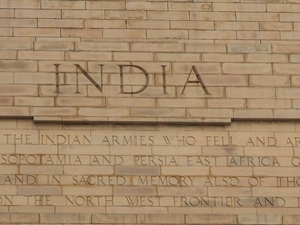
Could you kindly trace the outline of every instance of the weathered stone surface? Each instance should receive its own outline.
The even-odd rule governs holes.
[[[0,224],[45,224],[162,225],[204,224],[215,225],[291,225],[300,224],[299,176],[300,156],[300,55],[300,12],[299,0],[218,0],[156,1],[116,0],[112,1],[70,0],[0,0]]]

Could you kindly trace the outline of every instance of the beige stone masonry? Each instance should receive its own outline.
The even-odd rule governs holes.
[[[196,0],[168,1],[148,0],[143,1],[129,0],[0,0],[0,224],[67,224],[186,225],[190,224],[217,225],[300,225],[299,167],[300,163],[300,56],[300,8],[298,0],[218,0],[204,1]]]
[[[183,107],[186,113],[168,114],[189,122],[189,113],[197,109],[200,113],[217,107],[212,103],[214,98],[219,99],[222,108],[226,109],[224,102],[230,103],[227,108],[235,112],[225,119],[261,119],[266,118],[277,120],[282,118],[281,111],[267,112],[268,117],[259,115],[265,108],[274,109],[280,108],[289,109],[290,119],[298,119],[298,106],[283,100],[297,99],[296,94],[284,95],[282,87],[297,87],[296,78],[299,60],[297,47],[299,36],[299,17],[297,13],[298,5],[290,1],[286,3],[274,1],[252,3],[248,2],[221,1],[203,2],[166,2],[148,1],[144,2],[126,1],[93,1],[85,0],[77,1],[19,0],[13,1],[1,0],[1,46],[0,72],[13,72],[13,75],[1,80],[1,84],[11,83],[10,91],[4,95],[12,97],[19,96],[11,103],[7,99],[5,105],[9,105],[14,112],[13,116],[17,116],[20,104],[25,107],[20,115],[49,118],[55,116],[68,116],[68,121],[80,121],[80,116],[92,121],[117,121],[137,121],[145,115],[140,107],[151,107],[156,108],[153,112],[149,111],[146,117],[150,121],[160,122],[165,121],[165,116],[160,116],[161,111],[173,111],[172,102],[179,102],[191,98],[198,98],[201,104],[191,102]],[[104,85],[102,93],[79,71],[79,90],[88,90],[82,99],[85,103],[67,104],[60,99],[68,97],[76,99],[76,68],[74,64],[78,64],[100,85],[100,68],[99,64],[103,64]],[[124,64],[140,66],[149,73],[150,83],[146,84],[145,76],[141,70],[136,68],[125,68],[127,77],[133,72],[141,81],[138,86],[127,78],[126,91],[138,91],[144,84],[146,89],[138,94],[122,93],[119,66]],[[30,95],[37,100],[24,99],[29,96],[20,90],[19,84],[23,84],[22,90],[30,89],[33,82],[39,91],[39,95]],[[199,113],[195,117],[194,123],[202,123],[206,121],[217,121],[218,117]],[[198,81],[191,66],[195,66],[208,90],[207,94],[200,84],[185,83],[187,81]],[[61,93],[55,92],[56,78],[54,64],[59,64],[59,86]],[[133,99],[126,104],[118,103],[120,97]],[[265,104],[253,101],[252,97],[266,99]],[[249,87],[257,87],[256,92],[244,93]],[[118,104],[121,113],[110,113]],[[140,102],[137,109],[129,102]],[[217,86],[223,88],[218,94],[214,91]],[[97,96],[101,96],[100,102],[94,102]],[[71,105],[79,108],[59,108]],[[79,106],[91,106],[94,108],[86,109]],[[12,116],[2,111],[1,116]],[[164,79],[162,65],[166,66]],[[52,106],[48,109],[35,107]],[[68,83],[71,78],[74,85]],[[189,80],[187,75],[192,72]],[[244,88],[236,89],[237,85]],[[40,95],[45,98],[39,100]],[[59,121],[67,120],[63,117]],[[185,86],[184,96],[182,91]],[[54,102],[49,97],[55,98]]]

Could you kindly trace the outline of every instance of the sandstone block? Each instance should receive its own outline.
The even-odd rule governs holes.
[[[19,51],[18,54],[18,58],[22,60],[22,59],[29,60],[64,60],[64,54],[63,52],[53,51]]]
[[[221,72],[221,67],[219,63],[175,63],[177,64],[173,64],[172,71],[174,73],[182,73],[186,74],[187,77],[188,75],[192,68],[192,66],[195,66],[199,72],[200,71],[202,72],[200,73],[211,74],[220,74]]]
[[[299,118],[300,114],[299,110],[295,109],[275,109],[274,112],[274,118],[281,119],[295,119]]]
[[[239,119],[259,119],[271,119],[275,117],[274,114],[273,110],[271,109],[235,109],[234,112],[234,118]]]
[[[173,224],[183,224],[184,222],[184,216],[182,215],[165,215],[157,214],[159,215],[151,214],[149,215],[137,215],[137,222],[143,224],[141,223],[157,224],[155,223]]]
[[[231,53],[271,53],[271,45],[267,44],[228,44],[228,52]]]
[[[114,188],[114,195],[129,196],[152,196],[157,194],[156,189],[155,187],[143,186],[145,187],[125,187],[117,186],[115,187]]]
[[[248,54],[247,57],[247,61],[250,62],[268,62],[287,62],[288,60],[287,55],[281,54]]]
[[[1,17],[6,18],[13,18],[14,16],[14,9],[0,9],[0,16],[1,14],[0,18],[3,18]]]
[[[290,189],[288,193],[286,190],[286,188],[274,187],[253,187],[252,190],[252,194],[255,196],[272,197],[274,196],[279,197],[292,197],[297,196],[296,189]]]
[[[295,48],[295,45],[291,44],[274,44],[273,47],[273,52],[276,53],[290,53],[288,54],[294,53],[298,53],[300,52],[299,49]]]
[[[14,215],[15,219],[17,219],[16,216],[17,218],[20,214],[20,213],[33,216],[32,214],[35,213],[54,213],[54,207],[52,206],[45,206],[41,207],[37,206],[30,206],[26,205],[28,206],[12,206],[10,207],[11,211],[11,213],[19,213],[17,214],[11,214]],[[21,216],[22,218],[22,215]]]
[[[299,224],[299,215],[287,215],[283,216],[283,223],[288,224]]]
[[[296,172],[297,168],[289,167],[279,168],[281,167],[275,167],[277,168],[273,168],[273,176],[275,171],[277,175],[280,176],[284,177],[285,176],[292,176],[296,174]],[[254,175],[257,176],[272,176],[272,168],[254,168]],[[274,192],[276,189],[277,188],[274,188]],[[292,152],[290,151],[289,151],[290,153]],[[282,189],[284,189],[283,187]],[[278,190],[280,190],[279,188]],[[276,196],[275,194],[274,196]]]
[[[279,17],[278,13],[266,13],[250,12],[246,12],[240,13],[242,12],[236,12],[236,15],[237,21],[279,21]]]
[[[9,97],[0,97],[0,105],[3,106],[12,106],[13,104],[13,98]]]
[[[166,43],[152,42],[148,42],[146,43],[131,43],[131,47],[132,51],[138,52],[142,51],[153,52],[183,52],[183,48],[184,48],[183,44],[179,43],[174,43],[176,42],[170,43]]]
[[[152,53],[141,53],[123,52],[115,52],[117,53],[113,53],[113,56],[114,60],[123,61],[153,61],[154,57],[154,54]]]
[[[214,23],[210,21],[202,21],[200,24],[199,21],[171,21],[171,29],[181,29],[186,30],[184,29],[193,30],[214,30]]]
[[[112,53],[108,52],[84,52],[80,51],[82,52],[70,52],[66,53],[66,59],[69,60],[81,60],[83,59],[92,61],[108,61],[112,60]]]
[[[9,41],[1,41],[0,44],[0,48],[1,50],[5,49],[9,50],[7,49],[33,49],[33,45],[31,41],[20,41],[22,40],[16,41],[13,40]]]
[[[65,206],[57,206],[56,209],[56,213],[63,214],[67,213],[70,214],[70,213],[75,214],[87,214],[105,213],[105,207],[100,207],[96,206],[92,207],[86,207],[84,206],[80,207],[80,206],[75,207],[69,206],[71,207]]]
[[[50,116],[48,115],[55,116],[72,116],[76,115],[77,111],[75,107],[54,107],[56,108],[50,107],[32,107],[31,114],[31,115],[38,116]]]
[[[38,223],[39,221],[39,215],[35,213],[20,213],[16,214],[14,213],[12,214],[11,215],[10,222],[15,223],[29,223],[27,224],[34,223]]]
[[[271,108],[269,109],[278,108],[290,108],[292,107],[292,103],[291,100],[287,100],[273,99],[264,100],[260,99],[250,99],[248,100],[247,101],[247,106],[250,108]]]
[[[218,30],[259,30],[259,26],[258,22],[225,22],[221,21],[223,22],[216,22],[215,25],[215,29]]]
[[[187,39],[189,35],[187,30],[160,30],[150,29],[152,30],[147,30],[147,38],[152,39],[156,38],[157,39]]]
[[[206,196],[207,194],[207,188],[205,187],[158,187],[158,195],[165,196]]]
[[[73,38],[77,37],[86,38],[101,38],[103,36],[103,32],[102,29],[74,29],[64,28],[62,29],[61,30],[61,36],[64,37],[68,37]],[[55,29],[54,27],[53,29]]]
[[[78,187],[70,186],[64,186],[60,189],[62,189],[62,194],[65,195],[78,195],[82,196],[89,195],[112,195],[112,188],[111,186],[99,187],[90,186],[88,187],[76,186]],[[69,220],[68,222],[70,222]]]
[[[135,215],[117,214],[93,214],[92,217],[92,223],[128,223],[136,223],[136,217]]]
[[[189,3],[173,2],[169,4],[169,8],[172,12],[173,10],[176,11],[211,11],[212,9],[212,5],[208,3]]]
[[[224,223],[229,224],[237,224],[237,220],[235,216],[233,215],[203,215],[189,214],[191,215],[187,215],[186,218],[187,223],[194,224],[220,224]]]
[[[281,34],[281,38],[284,40],[298,40],[300,36],[300,32],[298,31],[299,32],[295,31],[285,31],[287,32],[282,31]]]
[[[113,42],[107,41],[109,42],[76,42],[76,50],[82,51],[128,51],[129,49],[129,44],[125,42]]]
[[[251,75],[249,76],[250,80],[250,86],[266,86],[264,87],[271,86],[277,87],[286,86],[290,86],[290,77],[286,75]]]
[[[103,98],[85,98],[63,97],[57,97],[56,100],[56,105],[59,106],[93,106],[97,107],[101,106],[105,106],[105,102]]]
[[[87,4],[86,5],[87,9],[98,10],[96,9],[107,10],[111,9],[120,10],[125,10],[125,2],[119,1],[89,1],[85,3]]]
[[[298,12],[299,8],[300,8],[299,5],[289,4],[283,4],[285,5],[279,4],[271,4],[267,5],[267,12],[278,12],[282,13],[286,12],[290,13],[291,12]]]
[[[73,42],[63,41],[36,41],[35,44],[35,50],[74,50],[74,46]]]
[[[84,26],[84,22],[81,18],[81,20],[77,19],[39,19],[38,27],[45,27],[66,28],[83,28]]]
[[[171,11],[148,11],[147,14],[147,18],[151,20],[161,20],[165,21],[174,20],[189,20],[189,13],[187,12],[181,11],[183,12]]]
[[[45,186],[37,187],[22,186],[18,187],[18,194],[23,195],[61,195],[61,187]]]
[[[36,61],[16,60],[0,60],[0,71],[13,71],[15,72],[20,71],[24,72],[25,71],[37,71],[37,63]],[[15,87],[17,88],[21,88],[20,85],[19,87]],[[11,88],[13,88],[12,86]]]
[[[50,174],[62,174],[63,172],[63,166],[52,166],[48,165],[38,166],[32,166],[22,165],[24,166],[20,166],[20,173],[23,174]]]
[[[225,12],[227,13],[219,12],[191,12],[190,15],[191,20],[197,20],[214,21],[234,21],[235,19],[235,13],[231,12]]]
[[[14,50],[4,50],[0,52],[0,55],[1,59],[17,59],[17,52]],[[6,79],[8,79],[7,76]]]
[[[262,22],[261,24],[260,22],[261,30],[273,30],[277,31],[286,30],[291,30],[289,31],[293,30],[293,25],[292,23],[284,22],[286,23],[282,22]]]
[[[71,214],[73,213],[67,214],[68,213],[64,214],[59,213],[55,214],[40,214],[40,222],[43,223],[51,223],[49,224],[58,223],[90,223],[91,221],[91,215],[89,214]]]
[[[141,167],[137,166],[116,166],[115,170],[115,174],[118,175],[158,175],[160,174],[160,170],[159,167],[153,166],[145,166]]]
[[[202,117],[207,118],[211,117],[224,118],[222,117],[228,118],[232,118],[233,116],[233,110],[231,109],[194,109],[190,108],[192,109],[188,109],[188,116],[191,117]]]
[[[279,13],[280,21],[289,22],[291,22],[300,21],[300,15],[296,13]]]
[[[280,39],[280,35],[279,31],[237,31],[237,39],[248,39],[253,40],[251,39],[258,40],[278,40]],[[282,36],[282,33],[281,34]]]
[[[243,99],[208,99],[207,102],[207,107],[210,108],[245,108],[246,104],[246,101]]]
[[[228,98],[275,98],[275,92],[274,88],[258,87],[230,87],[226,88],[226,94]]]
[[[22,0],[15,2],[9,1],[11,0],[1,0],[0,3],[1,8],[33,8],[35,9],[40,8],[40,1],[38,0]]]
[[[128,156],[137,155],[151,155],[151,147],[149,146],[131,146],[126,148],[122,148],[117,146],[111,146],[110,149],[110,155],[126,155],[124,156],[130,155]]]
[[[94,108],[84,107],[80,107],[78,110],[78,115],[83,116],[99,116],[103,117],[114,116],[121,116],[119,117],[129,116],[129,109],[119,108]]]
[[[236,31],[221,31],[217,30],[213,31],[206,31],[190,30],[189,33],[189,37],[192,39],[204,39],[209,40],[214,39],[212,40],[225,39],[237,39],[236,35]]]
[[[113,173],[113,167],[111,166],[82,166],[80,167],[80,171],[78,171],[78,166],[74,166],[68,165],[70,166],[64,166],[64,174],[97,174],[101,169],[101,174],[106,175],[112,175]]]
[[[298,99],[298,92],[299,94],[298,88],[290,87],[291,88],[286,88],[282,87],[284,88],[278,88],[276,91],[276,97],[280,99],[280,98],[287,99]]]
[[[15,17],[18,18],[61,18],[61,11],[59,10],[44,10],[38,9],[40,10],[22,9],[16,9],[15,12]]]
[[[71,0],[63,1],[56,1],[46,0],[42,2],[42,9],[74,9],[85,9],[85,1],[69,1]]]
[[[179,214],[188,214],[186,215],[193,214],[211,214],[212,212],[211,208],[204,208],[204,207],[200,210],[196,208],[186,207],[187,208],[172,207],[168,207],[169,211],[169,213],[173,215],[176,214],[176,215]]]
[[[153,98],[107,98],[107,106],[112,107],[133,107],[131,106],[140,107],[155,107],[156,103],[156,100]],[[169,107],[164,105],[163,105],[165,107]]]
[[[252,174],[252,169],[249,167],[241,168],[241,167],[237,169],[236,167],[216,167],[211,169],[211,174],[214,176],[251,176]]]
[[[206,52],[217,53],[221,53],[226,52],[226,45],[224,44],[210,44],[212,43],[205,44],[201,44],[187,43],[186,46],[186,51],[189,52]]]
[[[146,12],[144,11],[121,11],[117,10],[119,11],[106,11],[105,16],[105,18],[110,20],[111,18],[112,20],[119,19],[132,19],[139,20],[146,19]]]
[[[128,29],[124,30],[120,29],[104,29],[103,32],[103,37],[108,38],[130,38],[128,39],[135,38],[146,38],[146,30],[140,29]]]
[[[241,54],[225,54],[207,53],[203,53],[202,56],[203,62],[244,62],[244,56]]]
[[[249,187],[231,187],[229,191],[228,188],[220,187],[209,187],[208,190],[208,195],[211,196],[240,196],[238,197],[245,196],[251,196],[251,188]]]
[[[43,148],[43,153],[46,154],[57,154],[57,147],[54,145],[42,146],[44,145],[31,145],[33,146],[27,145],[18,145],[16,148],[16,153],[19,154],[38,154],[40,153],[40,149]],[[36,157],[37,159],[40,157]]]
[[[170,26],[168,21],[162,21],[159,23],[156,22],[158,21],[151,21],[133,20],[128,20],[127,22],[127,26],[128,28],[137,29],[160,29],[164,30],[165,29],[169,29]]]
[[[185,113],[186,113],[185,109],[164,108],[154,108],[150,109],[146,108],[132,108],[131,111],[131,116],[142,117],[185,117]]]
[[[280,215],[238,215],[238,224],[281,224],[282,222],[282,216]]]
[[[56,28],[14,28],[14,36],[29,37],[27,36],[38,37],[59,37],[60,35],[60,29]]]
[[[209,168],[207,167],[201,168],[203,167],[193,167],[195,168],[187,167],[183,167],[185,166],[180,167],[168,166],[169,167],[164,166],[163,168],[162,166],[162,175],[188,175],[193,176],[191,175],[198,176],[204,176],[209,174]]]
[[[191,107],[197,107],[204,108],[205,106],[205,100],[203,99],[184,99],[186,100],[180,99],[158,99],[158,106],[161,107],[176,107],[174,108],[180,107],[178,108],[182,107],[186,108]]]
[[[62,18],[74,19],[104,19],[104,11],[100,10],[80,10],[64,9],[66,10],[62,10]],[[90,2],[86,2],[87,5]],[[85,21],[87,22],[89,20]],[[53,11],[55,10],[50,10]]]
[[[86,20],[85,23],[85,27],[88,28],[100,28],[117,29],[126,28],[126,20],[119,19],[107,20],[94,20],[90,19],[92,20]]]
[[[150,207],[144,206],[146,207],[108,207],[107,209],[107,213],[116,214],[116,213],[127,214],[167,214],[168,210],[168,208],[166,207]]]

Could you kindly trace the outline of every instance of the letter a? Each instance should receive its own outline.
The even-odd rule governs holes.
[[[185,89],[188,83],[200,83],[206,95],[211,95],[205,85],[201,77],[200,76],[200,75],[195,66],[193,65],[189,74],[187,78],[186,82],[184,86],[181,94],[184,94]],[[193,72],[194,72],[198,80],[196,81],[189,81],[190,76],[193,70]]]

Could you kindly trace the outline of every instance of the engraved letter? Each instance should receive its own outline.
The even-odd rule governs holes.
[[[120,83],[121,93],[124,94],[137,94],[143,92],[148,86],[149,80],[149,76],[146,70],[143,68],[139,66],[135,65],[119,65],[120,69]],[[125,92],[124,89],[124,84],[123,79],[124,81],[123,74],[123,67],[134,67],[142,71],[144,74],[146,78],[145,84],[144,85],[141,89],[137,91],[133,91]]]
[[[200,83],[206,95],[211,95],[205,85],[201,77],[200,76],[200,75],[195,66],[192,66],[191,70],[187,78],[186,82],[184,86],[181,94],[185,94],[184,93],[187,83]],[[190,76],[193,70],[193,72],[194,72],[198,80],[196,81],[189,81]]]
[[[100,64],[101,70],[101,86],[83,69],[79,64],[73,64],[91,81],[91,82],[102,94],[103,90],[103,69],[102,71],[103,66],[104,65]]]

